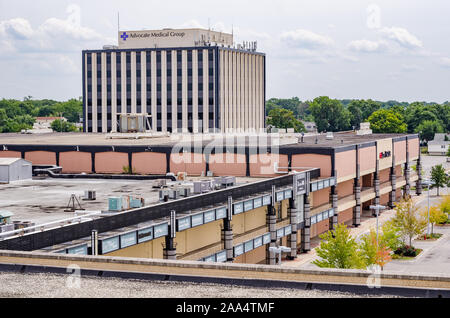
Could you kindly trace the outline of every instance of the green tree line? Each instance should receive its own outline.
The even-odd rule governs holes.
[[[78,123],[82,115],[82,102],[81,98],[77,99],[71,99],[67,101],[58,101],[45,99],[41,100],[35,100],[30,96],[23,98],[23,101],[12,99],[4,99],[0,100],[0,133],[19,132],[23,129],[31,129],[36,120],[36,117],[65,117],[69,123]],[[74,125],[67,124],[67,127],[73,127]]]
[[[273,98],[267,101],[266,106],[267,124],[278,124],[280,128],[295,128],[296,121],[311,121],[315,122],[319,132],[335,132],[358,129],[362,122],[370,122],[373,133],[420,133],[423,141],[433,140],[435,133],[450,132],[450,103],[446,102],[442,104],[423,102],[416,102],[412,103],[392,101],[382,102],[369,99],[365,100],[338,100],[323,96],[310,101],[302,101],[297,97],[289,99],[281,99]],[[282,123],[276,122],[272,118],[286,118]],[[289,117],[283,109],[289,111]]]

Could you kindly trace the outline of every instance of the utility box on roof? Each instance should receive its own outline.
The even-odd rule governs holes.
[[[27,180],[32,179],[32,162],[19,158],[0,158],[0,183],[9,183],[14,181]]]

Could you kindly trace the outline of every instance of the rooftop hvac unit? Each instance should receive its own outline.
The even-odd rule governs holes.
[[[84,196],[83,200],[88,201],[95,201],[96,199],[96,191],[88,190],[86,190]]]
[[[180,194],[179,193],[178,189],[169,189],[169,199],[173,199],[174,200],[179,199]]]
[[[145,114],[123,114],[121,115],[120,116],[120,130],[122,133],[139,132],[145,132],[145,128],[146,116]]]
[[[191,193],[191,188],[189,187],[180,187],[179,190],[179,195],[182,197],[189,197]]]
[[[120,197],[112,197],[108,199],[109,207],[108,205],[108,210],[114,212],[121,212],[123,209],[122,202],[122,198]]]
[[[211,191],[211,181],[207,180],[205,181],[198,181],[194,182],[194,193],[198,194],[205,193]]]
[[[145,200],[142,198],[138,197],[136,198],[130,198],[130,208],[134,209],[135,208],[142,208],[145,204]]]
[[[34,226],[35,224],[29,221],[15,221],[13,222],[14,228],[14,230],[23,229]],[[28,233],[33,231],[35,230],[26,230],[23,232]]]
[[[0,225],[0,233],[8,232],[13,231],[14,231],[15,227],[14,224],[8,224],[4,225]]]
[[[159,180],[155,180],[153,184],[153,188],[162,188],[167,186],[167,179],[157,179]]]
[[[130,198],[131,200],[130,196],[122,196],[122,207],[124,211],[125,209],[125,211],[130,209]]]
[[[236,177],[232,176],[221,177],[221,184],[223,187],[227,187],[234,186],[236,183]]]
[[[326,140],[333,140],[334,138],[333,132],[327,132],[326,136]]]
[[[169,199],[169,190],[167,189],[163,189],[165,190],[159,190],[159,197],[160,201],[165,201],[165,199]]]

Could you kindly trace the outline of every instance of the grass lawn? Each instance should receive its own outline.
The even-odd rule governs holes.
[[[417,255],[414,257],[405,256],[394,254],[392,256],[392,260],[411,260],[416,259],[414,258],[420,255],[420,253],[424,250],[420,249],[416,249],[417,251]]]

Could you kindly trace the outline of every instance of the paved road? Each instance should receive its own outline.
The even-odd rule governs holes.
[[[445,234],[439,241],[429,242],[414,241],[413,245],[424,250],[416,261],[402,261],[396,260],[386,265],[385,270],[396,272],[436,273],[443,273],[450,274],[450,227],[435,229],[435,232]],[[370,212],[365,212],[362,216],[362,223],[360,227],[350,229],[351,235],[357,239],[362,235],[367,233],[372,229],[376,229],[376,218],[372,217]],[[296,260],[283,262],[283,266],[290,266],[304,268],[318,268],[311,262],[318,258],[314,248],[307,254],[301,254]],[[413,195],[413,200],[421,209],[426,210],[428,203],[428,192],[424,191],[420,197]],[[430,206],[438,203],[444,194],[450,194],[450,189],[446,188],[440,190],[441,197],[437,197],[437,193],[436,189],[432,189],[430,193]],[[382,213],[379,218],[379,226],[394,216],[395,212],[393,209]],[[311,239],[312,247],[318,246],[319,242],[318,238]]]
[[[444,234],[438,241],[421,241],[413,240],[413,246],[424,250],[414,261],[405,261],[395,260],[389,263],[385,267],[385,271],[391,271],[407,273],[417,273],[450,274],[450,227],[435,227],[434,232]]]

